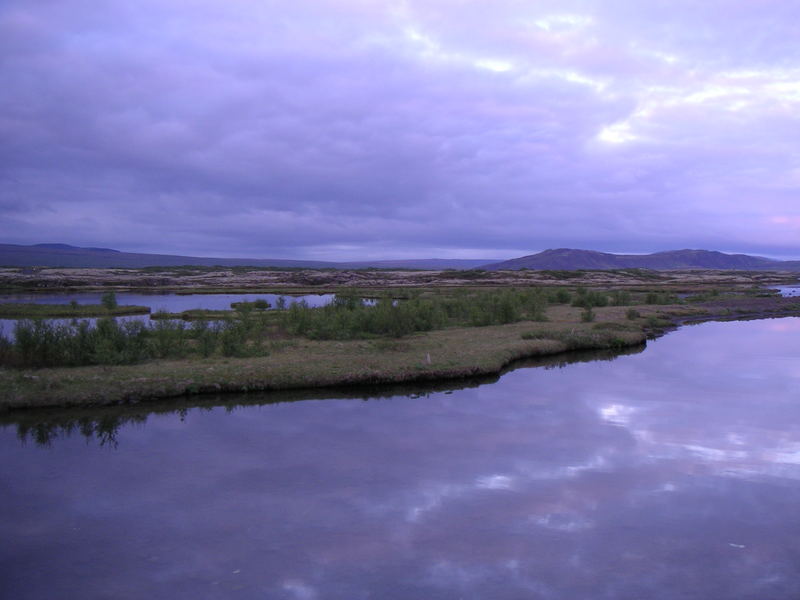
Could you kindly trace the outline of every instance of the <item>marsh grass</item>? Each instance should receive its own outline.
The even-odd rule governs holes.
[[[118,305],[111,308],[103,304],[78,304],[75,300],[68,304],[45,304],[11,303],[0,304],[0,318],[80,318],[114,316],[119,316],[150,313],[150,308],[146,306],[126,305]]]
[[[190,309],[180,312],[170,312],[162,310],[150,314],[150,320],[175,320],[192,321],[215,320],[223,320],[233,315],[235,311],[227,310],[199,309]]]
[[[666,292],[650,292],[646,294],[645,303],[651,305],[657,305],[680,304],[682,300],[674,294]]]
[[[520,336],[525,340],[554,340],[564,344],[565,350],[586,349],[624,348],[639,340],[635,332],[609,328],[596,329],[597,323],[592,330],[583,329],[557,330],[536,330],[525,332]]]

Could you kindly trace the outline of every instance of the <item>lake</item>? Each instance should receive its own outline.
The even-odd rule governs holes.
[[[107,411],[24,413],[1,416],[0,595],[5,598],[380,599],[800,599],[800,318],[690,325],[650,343],[643,352],[555,368],[516,368],[490,383],[462,383],[406,390],[319,392],[303,401],[304,394],[232,396],[175,411],[131,407]]]
[[[796,297],[800,296],[800,286],[796,285],[789,286],[775,286],[770,289],[777,289],[780,295],[784,297]]]

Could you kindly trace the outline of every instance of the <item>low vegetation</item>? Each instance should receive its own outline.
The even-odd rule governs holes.
[[[0,335],[0,365],[15,368],[72,367],[90,365],[119,365],[140,363],[152,359],[208,358],[213,355],[232,357],[263,356],[269,353],[266,331],[270,322],[247,312],[239,312],[236,317],[220,321],[196,320],[189,327],[184,321],[158,320],[149,326],[139,321],[120,323],[111,318],[101,318],[93,325],[84,320],[61,323],[38,319],[17,321],[11,341]]]
[[[95,325],[77,319],[67,324],[28,318],[18,322],[11,340],[0,338],[0,365],[18,368],[135,364],[154,359],[172,359],[263,356],[277,340],[300,338],[317,340],[398,339],[409,335],[450,328],[504,325],[526,321],[548,321],[548,307],[567,304],[580,309],[579,322],[595,323],[599,308],[627,306],[637,301],[658,305],[678,298],[666,293],[632,294],[628,291],[529,287],[487,290],[463,288],[440,293],[404,290],[367,301],[356,291],[336,294],[329,306],[311,307],[301,301],[288,305],[283,297],[278,299],[275,311],[267,300],[233,303],[230,311],[197,309],[175,313],[158,312],[151,315],[152,325],[137,322],[119,323],[109,318],[100,319]],[[71,317],[83,307],[74,303],[70,305],[22,305],[17,314],[29,316],[24,307],[65,311],[44,314]],[[118,306],[113,292],[107,292],[102,299],[103,305],[94,307],[98,311],[123,311],[130,308]],[[639,320],[640,312],[630,307],[624,314],[629,321]]]
[[[102,304],[80,304],[76,303],[66,304],[40,304],[8,303],[0,304],[0,318],[26,318],[30,319],[41,318],[83,318],[117,316],[144,314],[150,313],[150,308],[145,306],[125,305],[110,308]]]
[[[187,321],[210,320],[223,320],[230,317],[234,314],[233,311],[227,310],[199,309],[191,309],[179,312],[171,312],[160,310],[150,314],[150,320],[180,320]]]
[[[538,288],[489,291],[457,290],[450,294],[425,297],[416,294],[400,302],[387,295],[380,298],[373,304],[365,304],[360,297],[352,294],[337,294],[333,302],[325,307],[312,308],[301,302],[293,304],[284,312],[282,323],[288,333],[313,339],[354,339],[374,337],[392,337],[397,338],[417,332],[423,332],[450,327],[470,327],[508,324],[524,320],[545,321],[549,301],[569,300],[569,296],[555,292],[550,296]]]

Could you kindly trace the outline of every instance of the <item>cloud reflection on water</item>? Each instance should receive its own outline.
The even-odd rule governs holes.
[[[0,552],[7,589],[20,599],[80,588],[82,597],[186,597],[230,597],[235,592],[246,598],[523,598],[796,598],[800,593],[797,575],[800,486],[800,411],[793,384],[800,320],[710,324],[687,328],[658,340],[642,354],[555,370],[521,369],[504,375],[499,383],[418,398],[400,397],[370,401],[328,400],[187,412],[182,420],[176,415],[152,415],[145,425],[121,428],[116,449],[88,446],[78,438],[59,439],[49,450],[20,445],[7,433],[0,438],[6,460],[2,480],[7,482],[0,536],[13,542]],[[48,577],[32,577],[45,564]]]

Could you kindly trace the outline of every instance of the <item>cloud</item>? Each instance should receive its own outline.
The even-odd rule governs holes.
[[[771,217],[796,218],[797,163],[792,149],[797,138],[800,68],[793,51],[800,10],[785,2],[726,3],[544,2],[406,2],[392,7],[356,1],[310,2],[143,2],[128,6],[74,1],[6,4],[0,11],[0,76],[7,84],[0,100],[0,235],[8,242],[60,241],[133,250],[222,255],[347,258],[491,250],[572,246],[624,251],[645,251],[687,246],[792,254],[797,232]]]

